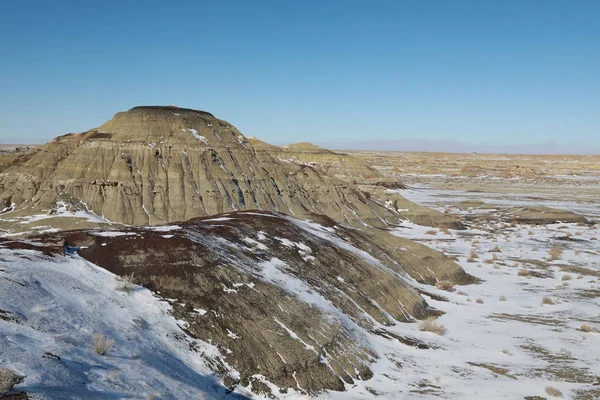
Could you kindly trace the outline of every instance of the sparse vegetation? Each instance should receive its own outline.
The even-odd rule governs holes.
[[[94,333],[92,337],[92,342],[95,353],[99,355],[106,355],[112,348],[114,344],[113,340],[108,338],[104,335],[100,333]]]
[[[564,275],[561,279],[564,281],[568,281],[572,279],[572,276],[570,275]]]
[[[476,299],[476,303],[481,304],[485,303],[484,302],[481,298],[477,298],[479,299]]]
[[[434,317],[428,317],[428,318],[420,322],[419,329],[421,331],[431,332],[439,335],[443,335],[446,333],[446,329],[443,325],[436,322],[436,318]]]
[[[425,232],[425,234],[432,235],[437,235],[437,231],[433,230],[429,230]]]
[[[436,284],[436,288],[450,292],[453,291],[454,285],[453,283],[447,280],[443,280],[445,281],[438,281]]]
[[[11,369],[7,368],[0,368],[0,395],[8,393],[12,390],[14,386],[23,382],[26,377],[18,374]]]
[[[542,304],[547,305],[553,305],[556,303],[553,300],[548,297],[544,297],[542,300]]]
[[[468,296],[468,294],[466,292],[462,291],[458,291],[457,294],[460,295],[464,296]]]
[[[561,245],[559,244],[557,244],[550,249],[549,254],[549,258],[552,262],[553,261],[560,259],[563,253],[563,250]]]
[[[518,276],[521,276],[526,277],[531,275],[531,272],[529,270],[523,269],[518,271]]]
[[[506,297],[503,295],[502,295],[499,297],[499,301],[506,301]]]
[[[548,385],[545,389],[546,392],[549,396],[553,397],[562,398],[563,396],[561,391],[553,387],[549,386]]]
[[[478,257],[477,253],[475,251],[471,251],[470,256],[470,258],[475,259],[479,258]]]

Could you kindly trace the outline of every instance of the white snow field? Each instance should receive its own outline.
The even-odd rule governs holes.
[[[522,399],[528,395],[551,399],[552,388],[557,389],[563,398],[600,399],[600,227],[560,223],[543,226],[515,225],[496,221],[475,224],[465,231],[443,231],[407,223],[394,234],[419,241],[456,259],[468,273],[481,279],[480,284],[455,287],[452,293],[429,287],[430,292],[447,297],[447,302],[428,299],[428,303],[446,313],[437,320],[447,328],[446,334],[441,336],[428,332],[419,332],[416,324],[399,324],[386,330],[403,335],[407,334],[439,346],[432,350],[422,350],[374,337],[373,344],[383,356],[374,368],[375,378],[357,384],[349,397],[347,393],[331,393],[325,398],[372,398],[374,392],[385,398]],[[420,193],[413,191],[408,197],[425,205],[448,204],[447,192],[428,189]],[[592,219],[600,214],[600,203],[591,210],[578,209],[583,215]],[[550,259],[550,250],[557,245],[564,251],[555,261]],[[582,324],[594,328],[598,332],[582,332]],[[574,209],[573,204],[553,204],[564,209]],[[477,197],[493,205],[498,199]],[[455,206],[451,210],[455,214],[468,214]],[[458,202],[466,199],[460,196],[453,200]]]

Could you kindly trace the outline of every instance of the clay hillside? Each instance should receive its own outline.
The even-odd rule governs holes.
[[[361,188],[339,177],[358,176],[366,180],[379,174],[352,156],[341,155],[308,145],[279,148],[256,141],[250,142],[234,126],[206,112],[175,107],[145,106],[118,113],[101,127],[81,133],[67,134],[18,156],[1,170],[0,177],[0,209],[17,213],[23,209],[30,215],[34,210],[46,213],[56,212],[57,204],[66,205],[76,210],[84,209],[112,222],[137,225],[153,225],[239,210],[259,209],[301,217],[314,213],[328,215],[336,221],[356,226],[384,227],[408,219],[421,224],[459,228],[461,224],[450,217],[410,202],[380,186],[367,185]]]

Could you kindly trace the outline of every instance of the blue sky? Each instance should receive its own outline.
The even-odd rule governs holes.
[[[99,125],[116,113],[138,105],[172,104],[205,110],[232,123],[247,136],[255,136],[275,144],[301,141],[340,143],[414,140],[512,146],[552,143],[564,148],[600,149],[600,1],[334,1],[247,1],[192,1],[173,4],[163,1],[0,1],[0,139],[5,142],[39,142],[67,132],[82,131]]]

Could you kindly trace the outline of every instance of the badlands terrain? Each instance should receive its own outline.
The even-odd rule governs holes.
[[[596,399],[600,397],[600,170],[599,157],[365,152],[334,152],[306,143],[278,147],[243,135],[234,126],[206,112],[173,107],[138,107],[118,114],[98,128],[57,137],[43,146],[5,155],[0,168],[0,378],[12,377],[13,387],[1,388],[7,398],[88,399],[241,399],[264,398],[295,399],[532,399],[555,398]],[[77,255],[63,256],[63,241],[80,248]]]

